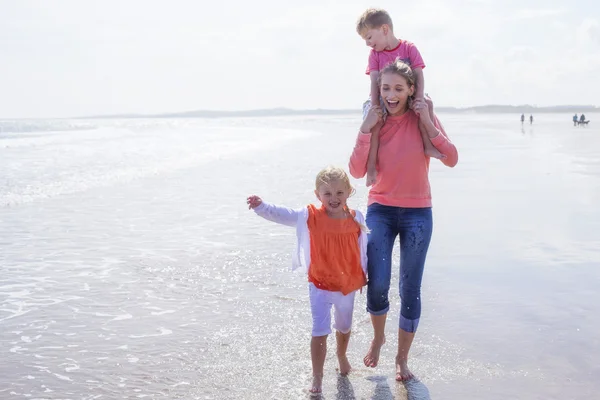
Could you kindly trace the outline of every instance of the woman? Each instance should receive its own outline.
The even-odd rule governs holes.
[[[414,377],[407,366],[408,355],[419,321],[421,311],[420,290],[425,260],[432,232],[431,192],[428,178],[429,158],[425,155],[419,130],[424,130],[433,144],[444,156],[441,161],[449,167],[455,166],[458,160],[457,151],[434,116],[429,103],[422,100],[410,101],[415,89],[413,73],[408,65],[398,60],[382,70],[380,77],[380,90],[388,115],[383,124],[381,109],[372,108],[363,121],[349,165],[350,173],[356,178],[362,178],[366,173],[371,132],[377,125],[381,125],[376,182],[370,189],[366,221],[371,232],[368,237],[368,273],[367,310],[370,314],[375,336],[364,360],[366,366],[377,366],[381,346],[385,343],[385,330],[386,316],[389,309],[388,295],[391,278],[391,257],[396,236],[400,236],[400,295],[402,303],[399,320],[398,347],[396,359],[396,379],[401,382]]]

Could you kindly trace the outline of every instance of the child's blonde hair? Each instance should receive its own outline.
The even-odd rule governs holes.
[[[333,181],[340,181],[344,183],[352,196],[355,192],[355,188],[351,185],[349,177],[345,170],[341,168],[333,166],[327,166],[318,173],[316,178],[315,187],[317,191],[322,184],[327,184]]]
[[[356,26],[356,32],[360,35],[366,30],[379,28],[384,25],[388,25],[391,31],[393,32],[393,25],[392,20],[388,12],[382,9],[369,8],[361,15],[357,21]]]
[[[318,190],[320,186],[324,184],[328,184],[334,181],[339,181],[343,183],[350,192],[350,196],[355,195],[355,190],[351,183],[348,175],[344,169],[338,167],[332,166],[328,166],[321,170],[317,175],[315,185],[315,189]],[[362,232],[368,233],[369,231],[367,227],[363,224],[357,222]],[[347,206],[346,207],[345,212],[351,215]]]

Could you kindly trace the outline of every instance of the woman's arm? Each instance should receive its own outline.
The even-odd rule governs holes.
[[[458,162],[458,153],[456,147],[450,140],[437,116],[435,116],[435,123],[431,121],[431,124],[425,125],[425,127],[433,145],[435,147],[447,157],[441,159],[442,163],[449,167],[454,167]]]
[[[435,147],[446,157],[441,159],[443,164],[449,167],[454,167],[458,161],[458,153],[456,147],[450,140],[437,116],[433,115],[433,112],[430,113],[431,101],[416,101],[412,108],[419,113],[419,126],[421,130],[426,132],[434,147]]]
[[[351,155],[349,163],[349,170],[351,175],[355,178],[359,179],[364,177],[367,171],[367,163],[370,146],[371,133],[365,133],[359,132],[357,137],[355,146]]]
[[[361,125],[360,131],[356,140],[356,143],[349,162],[349,167],[350,173],[353,177],[358,179],[364,177],[367,171],[367,163],[370,146],[371,133],[377,126],[380,130],[382,123],[382,112],[381,108],[373,104],[367,115]]]

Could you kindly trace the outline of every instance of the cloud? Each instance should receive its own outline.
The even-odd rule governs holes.
[[[581,23],[577,29],[577,44],[581,51],[594,51],[594,48],[600,47],[600,25],[599,21],[595,19],[587,18]]]
[[[0,107],[3,116],[52,116],[128,112],[154,112],[199,109],[240,109],[282,106],[301,108],[359,108],[368,91],[369,83],[364,71],[369,51],[355,31],[355,20],[369,5],[362,0],[306,0],[291,7],[288,3],[272,0],[212,2],[137,0],[88,3],[72,0],[56,0],[51,7],[39,7],[35,1],[2,2],[0,13],[6,21],[0,25],[0,85],[3,91]],[[392,0],[381,0],[379,6],[388,10],[392,16],[397,37],[415,42],[426,60],[426,88],[441,105],[472,105],[494,103],[538,103],[593,102],[600,86],[594,71],[600,69],[600,27],[597,18],[590,18],[599,7],[575,0],[565,6],[557,0],[530,0],[526,9],[518,0],[436,0],[402,3]]]
[[[556,16],[560,16],[566,14],[568,10],[562,9],[520,9],[514,14],[513,19],[519,20],[526,19],[532,19],[552,17]]]

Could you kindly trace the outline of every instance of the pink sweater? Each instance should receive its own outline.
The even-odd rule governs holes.
[[[377,171],[378,171],[376,182],[371,188],[369,194],[368,204],[377,203],[384,205],[411,208],[431,207],[431,192],[428,177],[430,157],[425,156],[418,123],[418,118],[414,112],[409,111],[400,116],[388,116],[385,123],[380,132],[380,145],[378,153]],[[349,164],[349,169],[352,176],[356,178],[365,177],[371,134],[359,133]],[[449,139],[436,117],[436,126],[440,132],[437,136],[431,139],[432,144],[447,157],[441,161],[447,166],[454,167],[458,161],[457,149]]]

